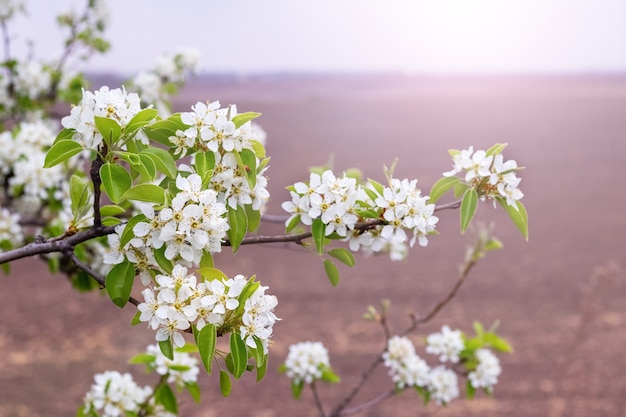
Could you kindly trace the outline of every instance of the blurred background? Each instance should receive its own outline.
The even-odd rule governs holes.
[[[447,409],[423,405],[410,391],[362,414],[406,416],[621,416],[625,414],[626,278],[624,273],[626,218],[626,24],[626,3],[618,0],[548,0],[541,2],[480,0],[394,1],[355,0],[303,2],[278,1],[186,2],[109,0],[111,52],[80,68],[91,74],[94,84],[114,86],[153,63],[159,54],[184,46],[201,50],[202,70],[173,102],[177,111],[208,99],[264,114],[258,121],[268,134],[270,201],[267,213],[282,214],[280,204],[288,198],[287,185],[308,178],[307,167],[332,161],[336,171],[359,166],[367,177],[383,181],[383,167],[398,157],[397,177],[418,178],[424,194],[451,164],[447,149],[486,148],[499,141],[510,144],[503,154],[525,168],[520,185],[529,214],[530,238],[526,243],[502,211],[485,204],[479,208],[479,220],[496,223],[495,232],[505,247],[481,261],[453,303],[434,320],[411,336],[420,349],[424,336],[446,324],[470,332],[475,319],[488,325],[499,319],[499,332],[516,348],[513,354],[501,356],[503,371],[493,399],[480,395],[473,401],[456,400]],[[451,289],[470,237],[458,234],[458,211],[441,212],[438,237],[433,235],[427,248],[414,248],[405,262],[358,257],[356,268],[341,268],[342,282],[332,289],[317,258],[294,246],[243,247],[235,257],[225,252],[215,262],[228,274],[256,275],[279,299],[278,316],[267,379],[257,385],[249,375],[235,384],[231,398],[221,399],[215,375],[201,378],[204,399],[198,407],[184,392],[181,416],[317,415],[309,392],[299,401],[290,400],[289,380],[275,372],[292,342],[322,340],[343,383],[322,388],[321,395],[329,408],[345,395],[386,342],[379,328],[361,318],[368,305],[391,298],[392,330],[399,333],[408,325],[407,313],[426,313]],[[131,329],[132,305],[121,311],[100,294],[77,294],[62,277],[48,275],[45,265],[27,259],[14,265],[11,275],[0,277],[0,416],[73,415],[95,374],[109,368],[141,375],[142,369],[125,362],[153,341],[154,334],[141,326]],[[53,17],[80,1],[27,1],[29,13],[9,29],[15,33],[15,54],[32,54],[44,58],[60,50]],[[363,402],[392,387],[382,368],[355,403]],[[281,225],[263,225],[262,234],[283,233]]]

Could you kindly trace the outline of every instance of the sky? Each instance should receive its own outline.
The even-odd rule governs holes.
[[[305,72],[396,72],[426,74],[469,73],[613,73],[626,71],[626,0],[262,0],[108,0],[110,19],[108,37],[114,47],[105,56],[92,60],[83,70],[132,74],[152,66],[159,54],[175,51],[179,47],[194,47],[201,51],[201,69],[206,72],[230,73]],[[30,15],[9,24],[15,54],[24,54],[26,38],[34,42],[34,56],[47,59],[60,52],[61,38],[53,17],[69,8],[81,10],[86,0],[26,0]]]

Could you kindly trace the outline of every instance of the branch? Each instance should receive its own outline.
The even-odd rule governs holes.
[[[71,261],[73,262],[76,267],[89,275],[100,284],[102,290],[106,287],[105,282],[105,277],[84,263],[80,259],[79,260],[73,252],[70,256]],[[129,297],[129,302],[136,306],[137,306],[141,303],[132,297]]]
[[[360,405],[347,409],[343,410],[340,414],[342,416],[357,414],[367,409],[383,402],[384,401],[393,397],[397,394],[395,390],[391,390],[386,392],[371,400]]]
[[[461,287],[473,266],[476,264],[476,260],[471,258],[464,264],[460,271],[458,279],[453,287],[446,297],[442,300],[426,315],[418,318],[415,314],[411,314],[411,324],[403,334],[403,336],[413,331],[421,324],[426,323],[433,319],[456,295]]]
[[[81,243],[92,239],[110,234],[115,233],[115,226],[105,226],[101,227],[94,227],[77,233],[72,235],[65,235],[47,240],[40,236],[35,241],[20,248],[0,253],[0,264],[32,256],[56,252],[62,252],[66,253],[72,250],[77,245]]]
[[[322,402],[317,389],[315,382],[312,382],[310,385],[312,390],[315,402],[316,405],[320,413],[321,417],[327,417],[324,411]]]

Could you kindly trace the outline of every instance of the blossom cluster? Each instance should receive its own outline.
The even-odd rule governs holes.
[[[387,348],[383,355],[384,365],[389,368],[389,375],[397,388],[418,387],[427,391],[432,399],[439,404],[446,404],[459,396],[458,377],[454,370],[445,366],[446,361],[452,364],[463,362],[469,371],[467,376],[472,388],[481,388],[491,391],[498,380],[501,370],[498,359],[489,349],[479,348],[472,353],[468,354],[462,333],[458,330],[452,330],[447,326],[443,326],[441,331],[429,335],[426,339],[426,353],[437,355],[440,363],[436,366],[431,368],[426,362],[417,355],[413,343],[405,336],[394,336],[388,340]]]
[[[20,218],[20,213],[11,213],[7,208],[0,208],[0,252],[7,247],[12,247],[21,244],[23,239],[22,229],[19,222]]]
[[[104,417],[114,417],[127,415],[127,413],[137,413],[152,394],[152,388],[148,386],[142,387],[137,384],[129,373],[122,374],[117,371],[107,371],[94,375],[94,383],[84,399],[84,414],[95,413]]]
[[[187,384],[196,383],[200,371],[197,359],[193,358],[189,353],[174,350],[173,359],[166,358],[157,345],[148,345],[146,354],[154,357],[153,361],[147,364],[150,369],[154,369],[156,373],[163,376],[167,376],[167,383],[174,384],[179,388],[183,388]]]
[[[79,104],[72,107],[70,115],[62,118],[61,122],[63,127],[69,129],[74,129],[73,139],[80,143],[86,149],[97,150],[104,139],[96,127],[94,117],[102,117],[112,119],[123,129],[126,125],[141,109],[141,103],[138,94],[134,93],[128,93],[124,87],[114,89],[104,86],[94,92],[83,90],[83,96]]]
[[[453,151],[453,169],[442,174],[448,178],[461,172],[465,172],[464,181],[473,186],[479,186],[483,193],[480,198],[487,198],[491,199],[500,198],[504,198],[509,206],[517,207],[517,201],[524,196],[519,187],[521,179],[516,176],[516,171],[519,169],[515,160],[510,160],[504,161],[503,154],[489,155],[485,150],[479,150],[475,151],[471,145],[469,148],[461,151]]]
[[[235,328],[249,347],[255,348],[255,337],[261,341],[266,354],[274,324],[278,319],[273,311],[278,302],[275,296],[265,294],[266,287],[256,284],[256,289],[245,300],[241,297],[246,286],[255,284],[241,275],[228,279],[218,279],[198,282],[197,277],[184,266],[177,263],[170,274],[160,274],[155,277],[156,284],[143,290],[144,302],[137,307],[141,313],[139,320],[148,324],[156,333],[156,341],[172,340],[175,346],[180,347],[185,343],[182,332],[190,330],[193,324],[200,331],[206,324],[212,324],[219,328]]]
[[[289,352],[285,362],[285,367],[286,375],[290,378],[297,384],[301,382],[311,383],[315,380],[320,379],[325,369],[330,369],[330,365],[328,352],[321,342],[313,342],[307,341],[294,344],[289,347]]]
[[[427,236],[434,232],[438,219],[434,214],[435,204],[428,204],[428,196],[422,196],[417,186],[417,180],[399,179],[392,178],[388,187],[377,187],[370,183],[366,186],[361,185],[353,178],[344,175],[338,179],[332,171],[328,170],[320,174],[312,172],[308,183],[298,182],[291,187],[291,200],[283,203],[281,207],[291,215],[286,222],[287,227],[297,221],[309,226],[318,218],[324,224],[326,237],[335,234],[347,241],[351,250],[369,253],[386,250],[390,252],[392,259],[403,259],[406,254],[407,241],[412,247],[417,240],[422,247],[428,244]],[[379,224],[371,224],[365,229],[356,227],[359,222],[372,221],[372,212],[376,213]],[[412,237],[408,239],[406,231],[412,232]]]

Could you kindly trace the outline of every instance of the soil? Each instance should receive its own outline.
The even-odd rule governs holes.
[[[201,78],[192,82],[174,104],[181,111],[198,100],[219,99],[223,104],[236,103],[239,110],[263,112],[259,121],[268,134],[268,153],[271,157],[269,214],[282,214],[280,203],[289,197],[284,187],[307,177],[307,167],[332,161],[336,171],[359,166],[366,176],[383,181],[383,167],[398,157],[397,177],[418,178],[425,192],[451,165],[447,149],[484,148],[501,141],[510,144],[504,154],[526,168],[521,185],[530,221],[530,238],[527,243],[502,211],[485,204],[479,208],[479,219],[496,224],[495,231],[505,247],[481,260],[453,302],[429,323],[410,336],[423,354],[423,337],[445,324],[471,333],[473,320],[489,325],[499,320],[498,332],[514,346],[515,353],[501,355],[503,371],[493,399],[480,394],[473,401],[456,400],[446,408],[423,404],[409,391],[364,412],[362,416],[524,416],[577,417],[626,415],[626,360],[622,352],[626,344],[626,256],[624,241],[626,224],[626,77],[576,77],[430,78],[399,76],[310,76],[285,76]],[[433,236],[427,248],[415,247],[405,262],[392,262],[384,257],[358,258],[355,268],[340,267],[342,278],[337,288],[332,288],[317,257],[297,246],[281,245],[242,247],[235,258],[227,251],[216,258],[217,266],[229,274],[256,275],[279,299],[277,314],[283,319],[275,327],[268,376],[259,384],[248,374],[234,384],[232,398],[221,398],[216,376],[201,375],[202,403],[196,406],[186,393],[181,394],[181,416],[319,416],[308,390],[298,402],[290,398],[289,380],[276,372],[291,343],[306,340],[321,340],[329,350],[331,361],[343,383],[321,387],[320,394],[327,410],[347,394],[365,369],[380,352],[385,342],[380,327],[361,318],[368,305],[391,299],[390,327],[397,334],[408,326],[408,313],[427,313],[452,287],[470,235],[460,236],[457,211],[440,212],[439,236]],[[11,274],[0,278],[0,416],[73,416],[96,373],[109,369],[133,372],[140,381],[151,382],[139,366],[126,364],[128,359],[154,341],[153,331],[128,325],[135,311],[132,304],[120,311],[101,293],[76,293],[62,276],[50,275],[42,262],[28,259],[14,263]],[[359,405],[392,387],[384,369],[378,371],[354,402]],[[262,234],[283,233],[281,225],[262,225]]]

